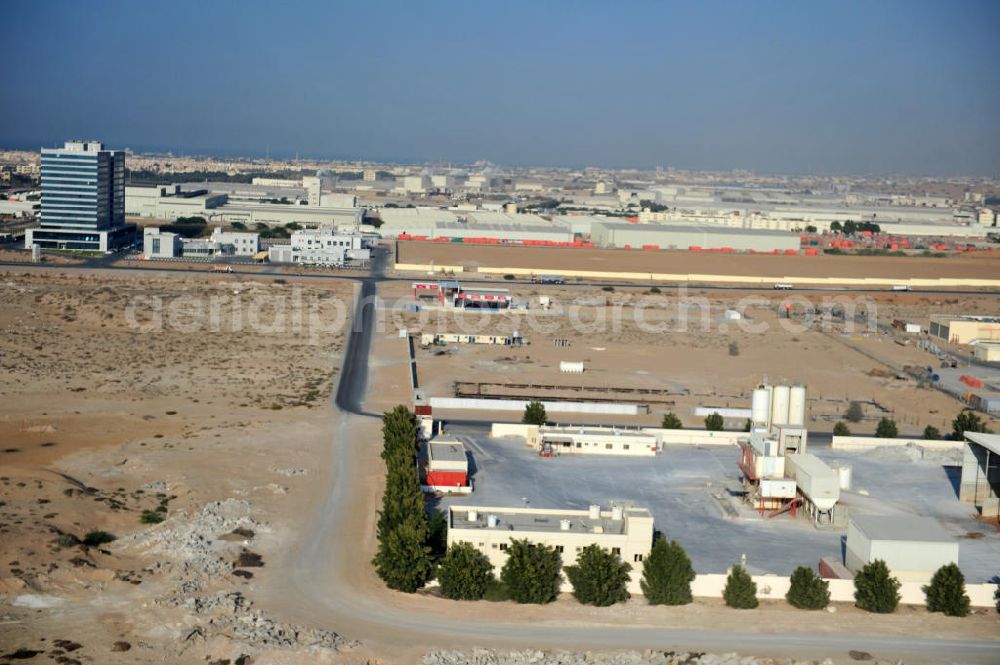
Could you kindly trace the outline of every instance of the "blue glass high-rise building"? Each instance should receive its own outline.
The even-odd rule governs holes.
[[[43,248],[98,251],[109,252],[131,244],[134,240],[135,226],[125,224],[124,211],[124,151],[105,150],[101,143],[94,141],[69,141],[61,148],[41,149],[41,212],[40,227],[26,232],[26,247],[36,244]]]

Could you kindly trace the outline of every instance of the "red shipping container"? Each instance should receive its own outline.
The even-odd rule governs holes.
[[[810,247],[804,250],[805,255],[808,256],[816,256],[818,253],[816,248]]]
[[[787,255],[795,255],[799,252],[798,251],[793,249],[787,249],[783,252]]]
[[[427,484],[434,486],[442,486],[446,487],[465,486],[468,484],[467,473],[460,471],[428,471],[426,475]]]

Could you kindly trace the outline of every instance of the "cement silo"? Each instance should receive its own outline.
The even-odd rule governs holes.
[[[771,425],[782,424],[787,424],[789,416],[790,388],[787,386],[775,386],[773,389],[771,405]]]
[[[801,427],[805,427],[806,407],[806,394],[805,387],[800,385],[790,387],[788,415],[788,424]]]
[[[755,427],[768,428],[770,423],[771,397],[771,388],[768,386],[760,386],[753,391],[752,398],[752,407],[751,412],[752,416],[752,425]]]

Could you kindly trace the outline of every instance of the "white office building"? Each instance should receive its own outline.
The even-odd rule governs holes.
[[[25,246],[29,248],[36,244],[43,248],[109,252],[132,244],[135,240],[135,225],[125,225],[124,152],[108,150],[98,141],[67,141],[63,148],[41,149],[41,191],[40,228],[26,229]]]

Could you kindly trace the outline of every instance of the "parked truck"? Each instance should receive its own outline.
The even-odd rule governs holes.
[[[216,265],[212,268],[213,272],[228,273],[233,273],[233,268],[229,265]]]

